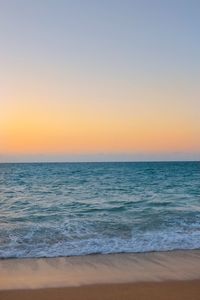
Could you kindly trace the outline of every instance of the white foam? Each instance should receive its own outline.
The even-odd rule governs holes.
[[[19,243],[19,239],[14,236],[10,237],[10,241],[9,245],[1,245],[0,250],[0,257],[8,258],[11,257],[27,258],[40,257],[76,256],[98,253],[106,254],[111,253],[132,253],[156,251],[165,251],[181,249],[184,250],[200,249],[200,231],[197,227],[187,231],[181,231],[174,229],[174,231],[157,231],[133,234],[128,238],[114,237],[110,238],[99,235],[99,236],[89,233],[88,234],[88,238],[73,239],[67,238],[67,233],[63,234],[63,239],[55,235],[50,237],[49,241],[38,240],[38,236],[35,235],[36,240],[32,237],[33,233],[31,232],[27,242]],[[83,233],[86,237],[87,234]]]

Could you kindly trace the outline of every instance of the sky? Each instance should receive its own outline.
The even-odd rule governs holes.
[[[200,154],[200,1],[196,0],[100,0],[0,0],[0,162],[19,161],[90,161],[143,160],[200,160]]]

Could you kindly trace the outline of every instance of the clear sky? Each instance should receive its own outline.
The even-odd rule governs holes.
[[[47,0],[0,0],[0,152],[0,161],[7,161],[118,160],[169,160],[200,159],[200,0],[194,0]]]

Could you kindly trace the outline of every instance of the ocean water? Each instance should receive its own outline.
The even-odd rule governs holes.
[[[0,258],[17,257],[49,257],[83,255],[95,253],[109,253],[163,251],[177,249],[200,249],[200,162],[144,162],[140,163],[60,163],[28,164],[0,164]]]

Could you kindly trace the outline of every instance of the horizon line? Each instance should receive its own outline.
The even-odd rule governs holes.
[[[118,161],[115,160],[111,161],[112,160],[108,161],[16,161],[0,162],[0,164],[61,164],[70,163],[68,164],[85,163],[176,163],[195,162],[200,162],[200,160],[191,160],[187,159],[189,160],[133,160],[127,161],[129,160],[122,161],[124,160]]]

